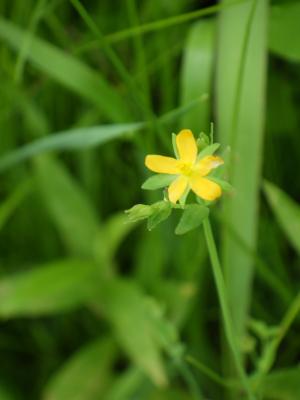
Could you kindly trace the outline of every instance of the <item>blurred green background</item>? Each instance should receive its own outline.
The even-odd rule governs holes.
[[[246,399],[234,369],[223,336],[223,326],[202,228],[180,237],[174,234],[179,212],[149,233],[144,224],[126,224],[125,210],[137,203],[149,203],[162,199],[162,193],[141,191],[141,185],[148,175],[143,160],[147,153],[172,155],[171,134],[183,128],[191,128],[195,135],[209,131],[210,121],[215,122],[215,139],[221,143],[223,156],[231,155],[226,177],[235,188],[234,193],[226,195],[211,211],[212,221],[227,285],[227,292],[240,353],[258,399],[300,400],[299,280],[300,220],[299,195],[300,129],[300,1],[226,0],[221,1],[167,0],[80,1],[76,0],[0,0],[0,174],[0,249],[0,400],[137,400]]]

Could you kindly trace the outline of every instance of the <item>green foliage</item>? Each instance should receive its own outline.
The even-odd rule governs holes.
[[[299,359],[299,254],[300,250],[299,205],[300,186],[298,176],[300,152],[299,0],[228,0],[205,2],[132,0],[111,2],[89,1],[1,0],[0,5],[0,173],[0,400],[195,400],[207,398],[218,400],[246,400],[245,387],[224,345],[226,337],[236,349],[237,358],[249,375],[250,388],[257,400],[296,400],[300,398]],[[224,193],[217,203],[196,202],[191,192],[176,206],[167,200],[167,188],[177,176],[158,174],[149,178],[143,162],[147,154],[172,155],[172,147],[177,158],[176,135],[183,128],[192,130],[197,141],[200,158],[213,154],[220,147],[225,164],[207,177],[220,185]],[[202,229],[212,239],[207,217],[209,211],[217,247],[210,245],[208,254]],[[213,273],[217,276],[222,312],[217,301]],[[231,306],[224,325],[227,296]],[[208,256],[214,261],[212,271]],[[227,280],[222,283],[222,270]]]
[[[271,9],[269,33],[269,47],[272,52],[291,61],[298,62],[300,61],[300,45],[298,40],[295,40],[300,34],[299,20],[300,16],[300,6],[299,2],[286,2],[279,5],[274,5]]]
[[[98,219],[96,212],[80,188],[68,173],[63,165],[53,159],[43,157],[36,160],[35,166],[37,179],[37,183],[43,196],[50,215],[71,253],[80,256],[92,256],[99,227]]]
[[[0,284],[0,297],[1,301],[0,310],[0,317],[5,318],[11,318],[21,316],[32,316],[57,313],[71,309],[87,302],[97,294],[97,270],[93,264],[82,261],[70,260],[65,261],[60,261],[45,265],[37,266],[30,271],[20,273],[1,279]]]
[[[94,400],[103,398],[103,394],[110,384],[112,376],[112,367],[116,352],[115,343],[110,339],[106,338],[102,338],[89,343],[78,350],[55,374],[47,384],[44,393],[43,400],[62,400],[66,399],[83,400]]]
[[[299,205],[295,202],[286,194],[281,190],[273,184],[271,182],[265,181],[264,188],[267,198],[281,228],[282,228],[290,242],[294,247],[300,254],[300,209]]]
[[[164,366],[159,351],[159,347],[155,335],[155,328],[151,321],[147,307],[146,300],[137,286],[132,282],[121,280],[114,280],[106,283],[102,289],[102,305],[105,309],[107,318],[111,321],[115,329],[118,339],[128,353],[139,366],[146,371],[157,384],[164,387],[167,383],[167,379]]]

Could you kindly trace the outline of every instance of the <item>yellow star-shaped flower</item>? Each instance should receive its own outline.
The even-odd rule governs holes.
[[[205,156],[199,160],[197,158],[198,148],[194,137],[191,130],[185,129],[180,131],[176,138],[176,145],[178,152],[178,159],[157,155],[147,155],[145,161],[145,165],[152,171],[157,173],[177,175],[168,188],[168,195],[171,202],[175,203],[185,194],[186,190],[192,190],[196,195],[205,200],[212,201],[221,196],[222,192],[221,186],[214,182],[207,177],[211,171],[224,163],[220,157],[211,155]]]

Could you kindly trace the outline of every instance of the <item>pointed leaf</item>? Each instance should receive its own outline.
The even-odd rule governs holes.
[[[81,261],[69,260],[67,261],[61,261],[39,266],[34,269],[4,278],[0,280],[0,317],[5,318],[21,316],[32,316],[56,313],[74,308],[88,301],[98,293],[98,283],[99,277],[95,265]]]
[[[162,174],[158,174],[152,176],[145,181],[142,186],[142,189],[149,190],[155,190],[161,188],[167,187],[176,177],[176,175]]]
[[[181,235],[187,233],[187,232],[200,226],[205,218],[207,218],[209,214],[209,209],[206,207],[199,204],[191,204],[186,206],[184,210],[181,218],[178,225],[177,226],[175,232],[177,235]]]
[[[161,201],[156,203],[151,206],[152,211],[152,215],[148,218],[148,221],[147,226],[148,230],[152,230],[155,227],[160,223],[167,219],[170,215],[171,214],[172,206],[170,202],[166,201]]]

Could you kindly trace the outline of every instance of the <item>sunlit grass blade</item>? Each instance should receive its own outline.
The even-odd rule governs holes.
[[[97,146],[105,143],[111,140],[119,138],[136,132],[145,127],[149,126],[149,122],[134,122],[130,123],[106,125],[71,129],[66,131],[54,133],[45,137],[23,146],[4,155],[0,159],[0,172],[4,171],[9,168],[38,154],[52,151],[71,150],[79,150]],[[166,125],[180,117],[193,108],[202,100],[198,98],[183,106],[176,108],[158,118],[162,124]]]
[[[233,229],[250,249],[255,249],[258,220],[258,201],[260,178],[264,115],[266,64],[266,38],[267,0],[259,1],[255,0],[242,5],[238,5],[221,13],[219,23],[219,31],[217,75],[217,109],[219,138],[222,144],[232,146],[231,163],[229,167],[230,175],[229,180],[235,189],[235,196],[226,200],[225,205],[226,217],[230,222]],[[233,239],[225,227],[223,238],[223,262],[228,290],[230,306],[237,335],[240,341],[245,331],[245,325],[251,299],[251,292],[253,272],[253,263],[250,256]]]
[[[117,92],[100,72],[96,72],[79,60],[66,53],[62,50],[43,40],[33,36],[31,39],[30,51],[28,51],[28,61],[32,63],[44,73],[57,81],[61,84],[97,105],[104,115],[114,122],[128,120],[130,113],[126,104],[122,99]],[[0,17],[0,37],[4,42],[15,50],[20,50],[25,32],[14,24]]]
[[[73,129],[63,132],[58,132],[41,139],[34,141],[31,143],[13,151],[5,155],[0,158],[0,172],[6,170],[14,165],[34,156],[45,152],[67,150],[83,149],[96,146],[125,135],[126,134],[140,129],[146,124],[142,123],[131,123],[127,124],[106,125],[95,127],[90,127]]]

